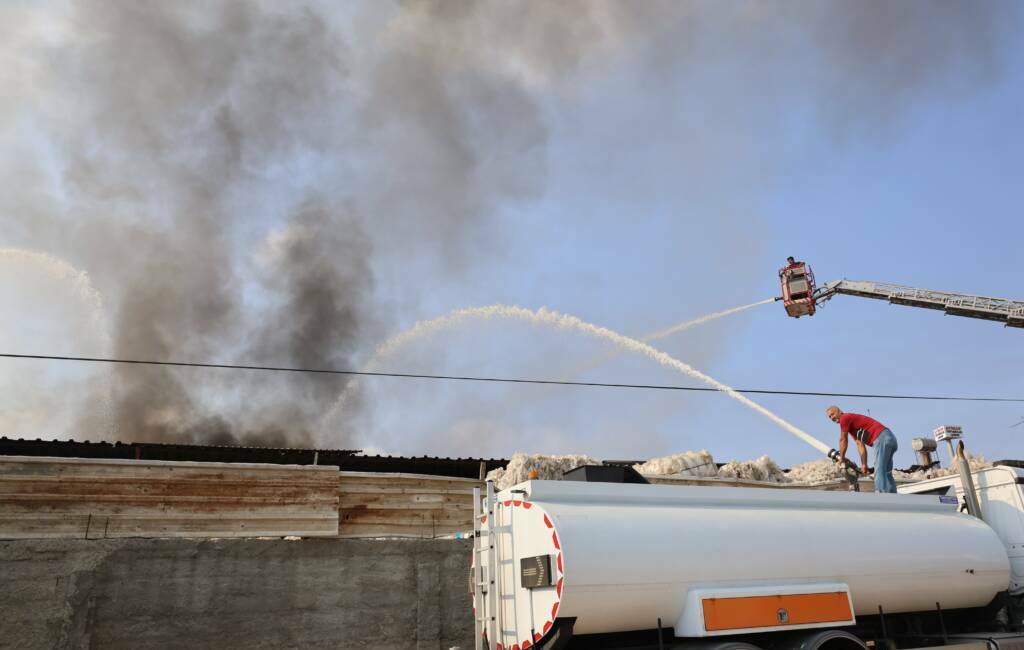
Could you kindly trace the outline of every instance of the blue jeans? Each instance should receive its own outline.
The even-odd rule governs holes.
[[[882,431],[874,442],[875,452],[874,462],[875,466],[875,491],[881,493],[897,493],[896,486],[892,473],[893,465],[893,457],[898,448],[897,440],[892,432],[887,428]]]

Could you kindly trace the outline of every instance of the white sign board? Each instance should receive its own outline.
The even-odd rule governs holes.
[[[958,425],[945,425],[935,428],[933,432],[936,441],[951,440],[962,438],[962,427]]]

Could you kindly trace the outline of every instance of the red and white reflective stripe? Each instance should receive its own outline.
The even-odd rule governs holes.
[[[559,608],[564,578],[564,572],[561,548],[557,532],[546,513],[542,515],[545,526],[552,530],[552,543],[557,551],[556,558],[557,576],[556,591],[556,600],[551,609],[551,618],[542,625],[543,633],[533,632],[533,643],[539,642],[552,627]],[[528,511],[534,505],[527,501],[518,501],[512,500],[512,506],[521,506]],[[525,640],[520,644],[523,650],[532,647],[530,640]],[[516,650],[515,645],[511,650]]]
[[[551,609],[551,619],[544,622],[541,633],[534,632],[532,642],[528,639],[524,640],[519,644],[508,646],[495,642],[495,650],[527,650],[540,641],[543,637],[552,627],[559,608],[563,584],[564,573],[561,549],[557,534],[551,521],[547,515],[542,513],[543,521],[546,527],[552,530],[552,543],[557,551],[556,558],[557,576],[556,591],[556,600]],[[509,500],[500,503],[506,507],[522,507],[526,510],[530,510],[534,504],[527,501]],[[481,524],[486,523],[487,517],[483,516],[481,520]],[[486,637],[486,630],[482,633]]]

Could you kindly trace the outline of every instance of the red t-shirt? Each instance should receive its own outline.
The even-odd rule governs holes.
[[[859,439],[870,447],[877,438],[880,433],[888,427],[870,417],[864,415],[853,413],[843,413],[840,418],[839,422],[842,433],[848,434],[855,439]]]

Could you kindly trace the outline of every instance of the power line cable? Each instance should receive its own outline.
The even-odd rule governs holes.
[[[494,377],[343,370],[339,369],[268,366],[128,359],[0,353],[0,358],[140,365],[278,372],[421,379],[501,383],[637,389],[701,392],[726,392],[718,388],[654,384],[643,384]],[[1010,398],[871,394],[759,389],[732,389],[739,393],[750,394],[888,399],[992,402],[1024,402],[1024,398]]]

